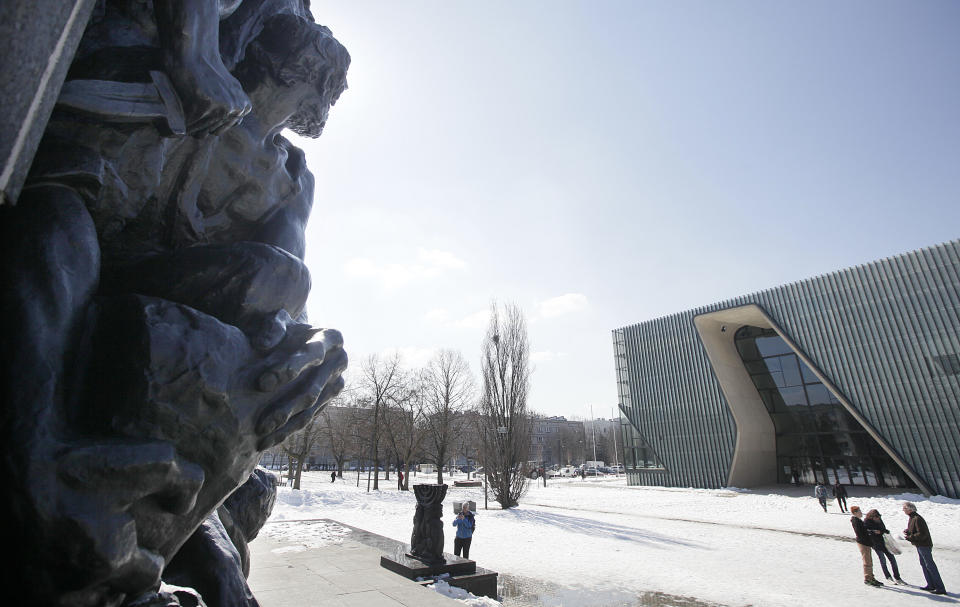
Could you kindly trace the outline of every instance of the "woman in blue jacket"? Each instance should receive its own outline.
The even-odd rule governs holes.
[[[452,524],[457,527],[456,536],[454,540],[454,554],[459,557],[462,549],[462,557],[469,560],[469,552],[473,534],[475,527],[475,517],[474,512],[470,511],[468,502],[463,502],[461,511],[453,521]]]

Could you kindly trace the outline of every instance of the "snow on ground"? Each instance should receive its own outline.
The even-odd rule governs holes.
[[[460,601],[470,607],[499,607],[500,603],[492,599],[485,597],[478,597],[462,589],[450,585],[443,580],[438,580],[431,586],[435,591],[443,595]]]
[[[925,584],[914,548],[900,540],[904,553],[897,559],[903,579],[917,588],[894,586],[876,589],[863,585],[860,559],[847,513],[842,515],[832,500],[825,514],[813,497],[730,489],[716,490],[627,487],[623,478],[551,479],[546,486],[532,486],[517,508],[501,511],[491,497],[489,510],[483,510],[483,488],[449,488],[445,504],[446,551],[453,552],[452,501],[472,500],[478,503],[477,528],[470,555],[481,566],[502,573],[545,581],[577,591],[579,605],[595,591],[597,598],[611,592],[662,593],[732,606],[869,605],[875,607],[929,604],[929,600],[960,604],[960,500],[905,494],[849,499],[847,504],[879,509],[888,528],[898,537],[907,524],[900,507],[903,500],[914,501],[930,527],[934,542],[934,556],[951,598],[935,597],[918,589]],[[381,490],[367,492],[365,475],[357,488],[355,475],[330,484],[328,472],[305,473],[301,491],[281,486],[275,510],[264,532],[296,534],[295,520],[328,518],[408,543],[415,506],[414,493],[397,491],[395,479],[381,481]],[[419,476],[412,481],[435,482],[435,477]],[[884,578],[874,556],[875,575]],[[313,537],[303,541],[336,541]]]

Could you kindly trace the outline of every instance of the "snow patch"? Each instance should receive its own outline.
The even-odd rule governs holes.
[[[312,548],[341,543],[352,530],[328,521],[291,521],[287,522],[271,522],[264,526],[263,533],[277,540],[294,543],[290,546],[285,546],[272,551],[276,553],[291,552],[297,552]]]
[[[440,579],[430,586],[434,590],[440,594],[459,601],[470,607],[502,607],[502,603],[487,597],[479,597],[470,593],[463,589],[451,585],[444,580]]]

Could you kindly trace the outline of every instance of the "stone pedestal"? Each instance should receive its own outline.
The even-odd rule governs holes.
[[[430,564],[408,555],[396,556],[381,556],[381,566],[410,579],[425,578],[448,574],[452,576],[476,573],[476,563],[472,560],[459,557],[447,553],[443,563]]]
[[[0,72],[4,73],[0,85],[0,98],[4,112],[0,112],[0,205],[12,203],[16,201],[79,41],[95,4],[94,0],[40,0],[22,1],[6,0],[0,4]]]
[[[398,556],[382,556],[380,562],[381,566],[409,579],[421,581],[428,584],[434,583],[436,577],[449,574],[445,581],[451,585],[465,590],[477,596],[486,596],[497,600],[497,587],[498,573],[477,567],[475,561],[444,553],[445,563],[432,565],[406,555]]]

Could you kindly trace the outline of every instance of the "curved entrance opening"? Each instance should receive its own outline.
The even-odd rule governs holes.
[[[744,487],[797,482],[809,483],[818,482],[893,487],[916,487],[930,495],[930,488],[909,468],[862,414],[848,401],[836,386],[776,324],[757,304],[747,304],[694,316],[693,322],[737,427],[736,442],[727,480],[727,486]]]
[[[734,333],[734,343],[742,361],[775,426],[777,483],[815,483],[893,487],[916,487],[910,479],[794,351],[773,329],[744,325]]]

